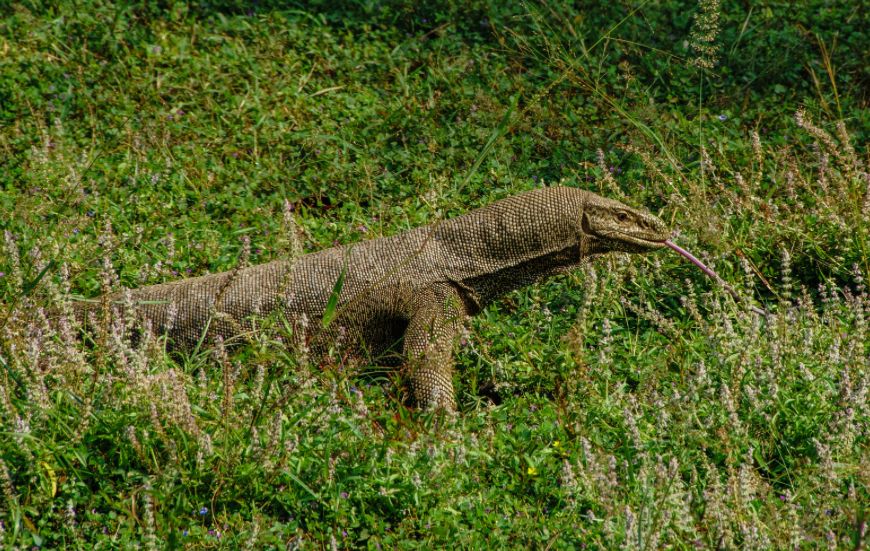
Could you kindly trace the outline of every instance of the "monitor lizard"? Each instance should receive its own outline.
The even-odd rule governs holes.
[[[314,352],[323,354],[340,334],[350,348],[375,360],[392,350],[398,352],[409,376],[414,401],[421,407],[455,410],[452,376],[452,349],[466,319],[506,293],[577,266],[583,261],[614,250],[638,254],[663,247],[670,234],[662,220],[618,202],[578,188],[560,186],[537,189],[503,199],[465,214],[394,235],[308,253],[294,260],[278,260],[260,265],[134,289],[130,292],[139,317],[148,321],[154,333],[167,335],[171,347],[190,350],[202,339],[238,340],[253,329],[252,319],[278,312],[302,329]],[[95,311],[100,301],[76,302],[77,317],[86,319],[88,311]],[[119,315],[122,294],[109,295],[112,315]]]

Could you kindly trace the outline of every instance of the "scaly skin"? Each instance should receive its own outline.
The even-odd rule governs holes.
[[[376,361],[392,351],[401,351],[417,405],[455,410],[452,380],[452,349],[465,319],[507,292],[570,269],[589,258],[612,251],[640,253],[660,248],[670,233],[658,218],[589,192],[569,187],[552,187],[531,191],[498,201],[464,215],[396,235],[304,255],[292,262],[278,261],[243,269],[141,288],[131,291],[139,316],[149,321],[155,334],[167,334],[172,347],[189,349],[204,336],[207,342],[219,336],[229,343],[252,330],[251,319],[281,310],[288,319],[305,329],[314,352],[323,353],[340,333],[346,345]],[[346,272],[334,317],[325,330],[320,322],[342,270]],[[86,303],[79,307],[80,314],[95,307]]]

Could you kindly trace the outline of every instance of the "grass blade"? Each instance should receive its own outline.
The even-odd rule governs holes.
[[[508,125],[511,116],[517,106],[519,95],[517,93],[511,98],[510,105],[497,126],[493,131],[484,147],[481,151],[462,183],[462,187],[466,186],[483,161],[498,138],[503,135]]]
[[[348,250],[343,267],[335,283],[326,305],[322,319],[322,328],[327,328],[337,315],[337,308],[340,295],[342,291],[348,267],[348,258],[350,254],[350,250]]]

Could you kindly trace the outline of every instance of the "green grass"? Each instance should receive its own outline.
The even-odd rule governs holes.
[[[853,2],[722,3],[713,69],[696,66],[693,1],[616,2],[578,11],[564,3],[412,2],[308,2],[291,9],[278,2],[44,3],[0,1],[0,273],[0,543],[11,548],[316,547],[767,548],[855,548],[865,545],[870,494],[868,334],[870,255],[868,15]],[[673,253],[603,259],[572,274],[511,294],[476,317],[457,352],[457,419],[409,410],[399,376],[335,354],[321,363],[278,343],[282,325],[267,319],[256,343],[227,355],[210,347],[185,357],[167,356],[158,342],[138,350],[99,333],[82,342],[44,319],[76,297],[230,269],[246,254],[255,263],[404,231],[527,189],[563,181],[653,210],[679,231],[677,241],[705,258],[742,296],[772,313],[765,320],[748,312]]]

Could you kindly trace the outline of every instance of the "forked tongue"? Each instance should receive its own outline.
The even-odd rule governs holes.
[[[737,292],[714,271],[693,255],[686,250],[669,240],[665,240],[664,244],[694,264],[706,274],[721,284],[724,288],[734,299],[738,303],[742,303],[743,301]],[[761,315],[767,315],[766,311],[753,305],[749,305],[749,309],[755,313]]]

